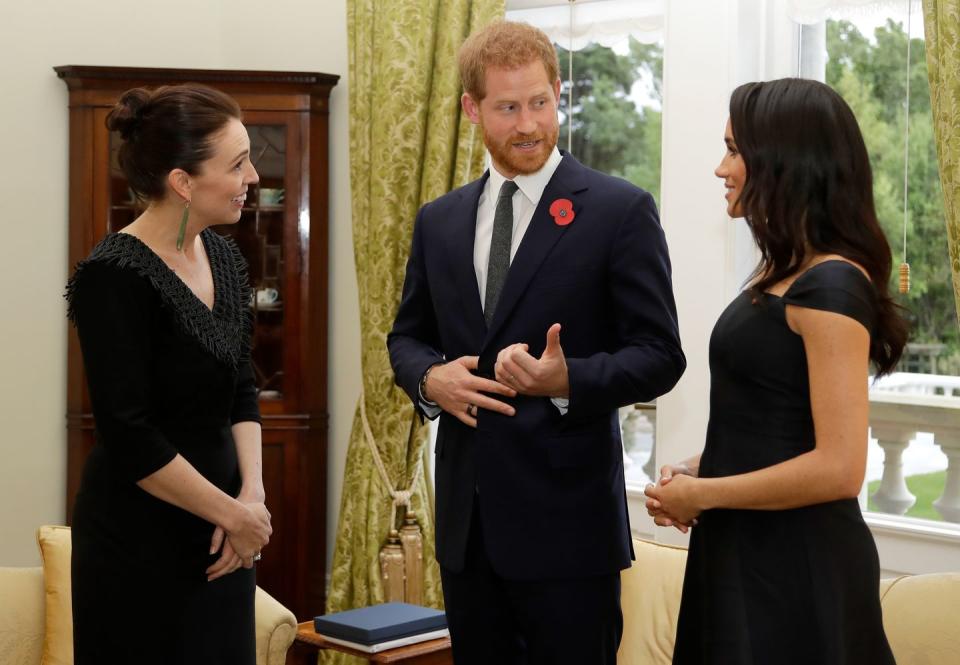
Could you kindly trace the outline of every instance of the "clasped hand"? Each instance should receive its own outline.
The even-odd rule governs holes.
[[[653,517],[656,525],[666,527],[673,526],[684,533],[697,524],[697,518],[702,511],[698,504],[695,492],[698,480],[685,465],[665,465],[661,470],[660,478],[657,484],[648,484],[643,492],[647,495],[646,506],[649,515]]]
[[[465,356],[433,368],[427,378],[423,396],[470,427],[476,427],[478,409],[485,409],[508,416],[515,415],[515,408],[491,395],[514,397],[518,394],[535,396],[566,397],[569,393],[566,361],[559,340],[560,324],[553,324],[547,332],[547,346],[539,359],[529,355],[527,344],[513,344],[499,351],[495,367],[495,380],[476,376],[472,372],[478,368],[478,356]]]
[[[252,568],[255,557],[268,543],[272,533],[271,516],[263,501],[263,496],[250,495],[242,490],[237,499],[241,507],[237,512],[239,519],[228,529],[219,525],[215,528],[211,541],[210,554],[221,552],[219,559],[206,569],[207,579],[211,581],[235,571],[241,567]]]

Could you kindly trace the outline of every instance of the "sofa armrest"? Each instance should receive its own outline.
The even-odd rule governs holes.
[[[960,635],[958,617],[960,613],[960,573],[939,573],[900,577],[888,583],[881,583],[883,620],[885,631],[897,663],[933,665],[954,665],[960,652]]]
[[[45,627],[43,571],[41,567],[0,567],[0,663],[21,663],[25,665],[39,665],[42,654]]]
[[[288,609],[263,590],[257,586],[255,600],[256,632],[256,665],[284,665],[286,658],[286,654],[296,635],[297,625],[296,618]]]
[[[909,576],[906,575],[901,575],[901,576],[890,578],[881,578],[879,586],[879,595],[882,603],[884,598],[891,588],[901,580]]]
[[[687,552],[684,548],[635,539],[633,543],[636,559],[631,567],[621,573],[621,602],[624,624],[624,628],[617,660],[619,665],[669,665],[672,659]]]

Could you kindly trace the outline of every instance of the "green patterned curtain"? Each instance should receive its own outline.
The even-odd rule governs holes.
[[[479,131],[461,114],[459,100],[461,91],[455,55],[461,43],[473,31],[504,15],[504,0],[347,0],[350,108],[350,150],[354,247],[360,304],[363,393],[356,412],[347,457],[327,612],[334,612],[384,601],[378,556],[393,521],[392,499],[379,477],[364,431],[361,412],[365,413],[373,437],[394,489],[408,490],[418,463],[423,463],[423,473],[413,490],[412,507],[423,529],[425,582],[424,603],[442,608],[439,569],[435,558],[432,484],[428,476],[426,428],[417,423],[411,436],[414,413],[408,397],[394,384],[385,341],[398,307],[416,212],[422,204],[481,175],[484,151]]]
[[[958,318],[960,324],[960,0],[923,0],[926,52],[932,109],[948,237],[948,246]]]

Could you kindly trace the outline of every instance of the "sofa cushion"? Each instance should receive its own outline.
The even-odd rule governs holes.
[[[886,587],[881,599],[885,631],[898,663],[930,665],[956,665],[960,651],[960,631],[957,626],[960,615],[960,573],[932,574],[907,576],[896,579]]]
[[[69,527],[59,526],[43,526],[38,529],[37,536],[43,564],[46,627],[41,665],[73,665],[72,605],[71,592],[71,535]]]
[[[0,567],[0,639],[0,664],[37,665],[41,661],[44,627],[44,601],[42,568],[36,567],[24,568],[18,567]]]
[[[618,665],[671,665],[687,553],[685,548],[634,539],[634,547],[636,559],[630,569],[623,571],[621,575],[621,603],[624,619],[624,630],[618,655]]]

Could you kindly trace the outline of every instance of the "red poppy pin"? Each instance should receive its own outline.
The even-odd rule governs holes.
[[[575,218],[572,202],[567,199],[561,198],[553,201],[550,206],[549,212],[558,226],[565,226],[573,222]]]

